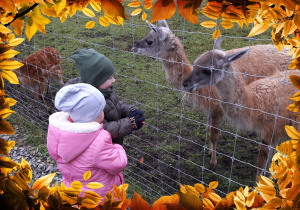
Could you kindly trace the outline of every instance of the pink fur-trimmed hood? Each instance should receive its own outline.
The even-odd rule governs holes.
[[[92,143],[97,136],[100,130],[102,130],[103,125],[96,122],[86,123],[73,123],[68,120],[70,114],[63,112],[58,112],[51,115],[49,119],[48,141],[48,145],[49,153],[56,161],[64,163],[68,163],[74,159],[84,151],[86,150],[88,146]],[[52,145],[49,145],[50,141]],[[55,130],[55,132],[51,131]]]

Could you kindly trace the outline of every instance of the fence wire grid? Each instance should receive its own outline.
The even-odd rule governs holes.
[[[218,181],[219,185],[216,190],[219,195],[224,196],[229,192],[247,185],[252,187],[255,183],[257,165],[258,147],[261,142],[260,136],[253,131],[244,131],[240,126],[234,127],[225,119],[220,128],[214,128],[219,130],[217,149],[217,164],[215,170],[210,170],[210,158],[208,154],[210,145],[209,132],[210,125],[206,114],[190,106],[188,102],[189,96],[184,95],[181,90],[173,87],[167,82],[165,73],[162,69],[162,58],[143,55],[134,53],[132,49],[137,41],[145,37],[150,30],[149,26],[137,18],[131,18],[121,26],[115,26],[103,27],[98,24],[92,29],[85,29],[85,23],[92,19],[77,12],[73,17],[68,19],[63,24],[56,18],[46,27],[47,34],[37,33],[30,42],[26,41],[15,49],[21,52],[16,59],[21,60],[43,47],[52,47],[59,51],[62,58],[62,76],[64,82],[79,76],[73,60],[69,57],[74,51],[83,48],[90,47],[107,56],[113,63],[117,70],[115,76],[115,90],[123,102],[136,105],[143,111],[146,118],[146,123],[142,128],[125,138],[124,145],[128,158],[128,165],[124,172],[125,182],[130,184],[130,189],[137,191],[145,199],[151,202],[164,195],[170,195],[177,191],[181,184],[193,185],[200,182],[206,186],[212,181]],[[56,112],[53,104],[56,92],[60,89],[60,85],[49,78],[46,83],[45,104],[40,100],[34,100],[29,86],[5,84],[8,94],[19,102],[12,108],[32,123],[36,123],[43,129],[47,131],[49,112]],[[203,53],[213,48],[212,30],[188,23],[176,13],[174,19],[167,21],[172,32],[181,40],[188,58],[191,63]],[[251,46],[258,44],[272,44],[268,33],[255,38],[245,38],[251,29],[235,28],[223,34],[222,49],[227,50],[235,48]],[[276,119],[280,116],[276,113],[270,113],[260,110],[262,114]],[[243,109],[250,109],[242,104],[231,104]],[[29,68],[36,68],[35,64],[28,64]],[[197,95],[205,100],[206,96]],[[283,87],[289,81],[283,81]],[[213,98],[207,97],[211,100],[218,100]],[[289,97],[281,95],[277,97]],[[264,173],[268,174],[267,168]]]

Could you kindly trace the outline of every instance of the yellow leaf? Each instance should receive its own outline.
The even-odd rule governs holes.
[[[252,191],[248,197],[247,196],[246,204],[249,208],[250,207],[253,205],[255,198],[255,191]]]
[[[85,28],[92,29],[90,28],[94,28],[95,24],[95,21],[89,21],[88,23],[87,21]]]
[[[209,184],[209,188],[212,189],[213,189],[217,188],[218,184],[218,182],[216,181],[211,182]]]
[[[32,24],[31,28],[28,23],[27,23],[25,31],[26,36],[28,37],[28,41],[30,41],[34,34],[36,33],[37,29],[36,25],[34,24]]]
[[[234,197],[234,202],[236,206],[237,210],[246,210],[245,203],[241,201],[241,200],[236,197]]]
[[[209,11],[204,10],[200,12],[204,13],[203,14],[212,19],[217,20],[219,17],[220,16],[214,13],[215,12]]]
[[[130,3],[126,6],[133,7],[138,7],[142,4],[141,3],[140,1],[134,1]]]
[[[175,13],[176,7],[174,0],[158,0],[154,5],[152,9],[152,17],[149,23],[152,23],[159,20],[164,19],[168,19],[172,17]]]
[[[99,3],[92,0],[90,3],[90,4],[95,11],[100,12],[101,12],[101,7]]]
[[[0,69],[5,70],[11,70],[19,68],[23,66],[25,64],[20,63],[22,62],[11,60],[6,60],[0,63]]]
[[[0,7],[6,11],[6,12],[10,12],[17,13],[18,11],[16,9],[14,2],[11,0],[6,0],[4,1],[0,1]]]
[[[300,89],[300,76],[294,75],[290,75],[289,77],[293,85],[298,89]]]
[[[284,22],[282,36],[283,37],[287,38],[291,29],[292,25],[292,21],[291,20],[287,20]]]
[[[104,16],[109,22],[110,23],[117,25],[120,25],[119,22],[118,18],[122,18],[119,16],[115,19],[114,19],[107,14],[106,12],[104,15]]]
[[[22,43],[24,40],[23,38],[17,38],[13,40],[8,43],[9,46],[16,46]]]
[[[205,191],[205,187],[201,184],[198,183],[194,185],[195,189],[200,193],[204,193]]]
[[[287,126],[286,124],[285,129],[287,134],[291,139],[295,140],[299,140],[300,138],[300,132],[299,132],[292,126]]]
[[[90,17],[95,17],[95,14],[91,9],[85,8],[81,11],[87,16]]]
[[[273,187],[274,185],[272,181],[268,178],[262,175],[258,177],[259,183],[265,185]]]
[[[233,23],[230,21],[223,21],[221,24],[221,26],[225,29],[229,29],[233,27]]]
[[[12,71],[6,70],[2,70],[2,74],[3,78],[7,79],[11,84],[19,84],[18,78],[17,78],[16,74]]]
[[[113,20],[117,21],[117,17],[119,16],[123,18],[124,19],[126,18],[123,5],[118,1],[116,0],[101,0],[101,6],[105,13],[106,14],[110,16]]]
[[[75,196],[69,196],[65,193],[63,192],[59,192],[62,199],[68,202],[69,204],[73,205],[77,202],[77,198],[79,197]]]
[[[79,196],[82,191],[83,190],[71,188],[66,188],[63,192],[69,196]]]
[[[140,9],[135,9],[131,14],[131,16],[135,16],[141,13],[142,9],[138,8]]]
[[[142,15],[142,20],[145,21],[147,17],[147,15],[144,11]]]
[[[117,19],[119,23],[123,26],[123,23],[124,19],[122,17],[118,16]]]
[[[215,30],[212,36],[213,36],[213,39],[217,39],[221,34],[220,30],[218,28],[216,31]]]
[[[38,179],[37,179],[33,185],[32,189],[34,190],[38,190],[42,188],[44,186],[48,187],[49,185],[52,181],[56,173],[53,173],[42,177]]]
[[[276,208],[281,206],[282,202],[283,201],[279,198],[275,198],[271,200],[265,205],[264,204],[264,208],[269,209],[276,209]]]
[[[266,31],[267,29],[268,31],[269,25],[267,24],[262,23],[260,24],[256,24],[251,30],[248,36],[246,37],[249,37],[257,35]]]
[[[86,198],[81,201],[83,202],[81,202],[84,207],[89,208],[95,208],[97,206],[97,202],[96,204],[92,199]]]
[[[215,202],[220,202],[218,201],[222,200],[220,196],[215,193],[209,193],[209,195],[212,201],[213,200]]]
[[[18,36],[22,36],[22,32],[24,25],[24,20],[17,19],[15,20],[11,23],[11,25],[14,31]]]
[[[85,196],[83,197],[87,197],[93,200],[94,202],[98,203],[102,200],[100,199],[103,199],[101,196],[96,193],[92,191],[86,191],[84,192]]]
[[[110,25],[110,24],[106,17],[100,17],[99,20],[99,22],[101,25],[106,27]]]
[[[206,28],[213,28],[217,26],[217,23],[213,21],[205,21],[201,23],[200,24],[200,25]]]
[[[77,189],[81,189],[83,186],[81,182],[79,181],[75,181],[70,184],[72,188]]]
[[[276,193],[276,189],[275,191],[274,187],[268,186],[260,186],[255,188],[260,191],[261,195],[266,202],[268,202],[268,201],[273,199],[274,197],[275,199]]]
[[[293,19],[294,24],[296,25],[299,30],[300,28],[300,14],[296,13]]]
[[[87,184],[87,188],[88,187],[92,189],[98,189],[104,186],[103,184],[96,182],[91,182]]]
[[[86,172],[85,172],[83,176],[84,180],[87,181],[91,176],[91,171],[90,170]]]
[[[13,50],[9,50],[7,51],[2,54],[0,54],[0,63],[5,60],[9,59],[20,53],[20,52]]]
[[[207,207],[211,209],[214,209],[214,205],[213,204],[209,199],[205,198],[203,198],[203,204]]]
[[[6,27],[4,25],[0,24],[0,31],[3,33],[11,33],[12,31]]]

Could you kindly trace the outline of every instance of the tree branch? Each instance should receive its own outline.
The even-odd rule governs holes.
[[[6,27],[7,27],[18,18],[23,16],[29,12],[29,11],[33,9],[37,6],[38,6],[38,3],[36,3],[34,4],[25,11],[21,13],[16,15],[12,21],[4,25]]]

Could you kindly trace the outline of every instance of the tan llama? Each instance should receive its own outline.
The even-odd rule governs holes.
[[[244,49],[238,52],[231,54],[218,49],[215,46],[214,51],[209,51],[202,54],[193,64],[194,68],[192,72],[186,79],[183,84],[184,90],[189,91],[206,88],[210,86],[215,86],[220,100],[223,102],[222,105],[226,118],[240,129],[244,130],[255,131],[261,135],[262,142],[259,146],[259,152],[257,162],[257,176],[261,175],[262,170],[264,169],[268,160],[269,146],[275,147],[278,143],[279,139],[286,135],[284,125],[296,125],[297,116],[293,113],[287,110],[287,106],[292,102],[286,97],[293,94],[295,90],[289,79],[288,75],[299,75],[299,71],[293,70],[289,70],[285,72],[277,72],[267,78],[263,78],[255,81],[249,84],[245,84],[243,76],[236,74],[238,65],[234,62],[248,56],[249,49]],[[270,153],[271,155],[274,151],[273,149]]]

